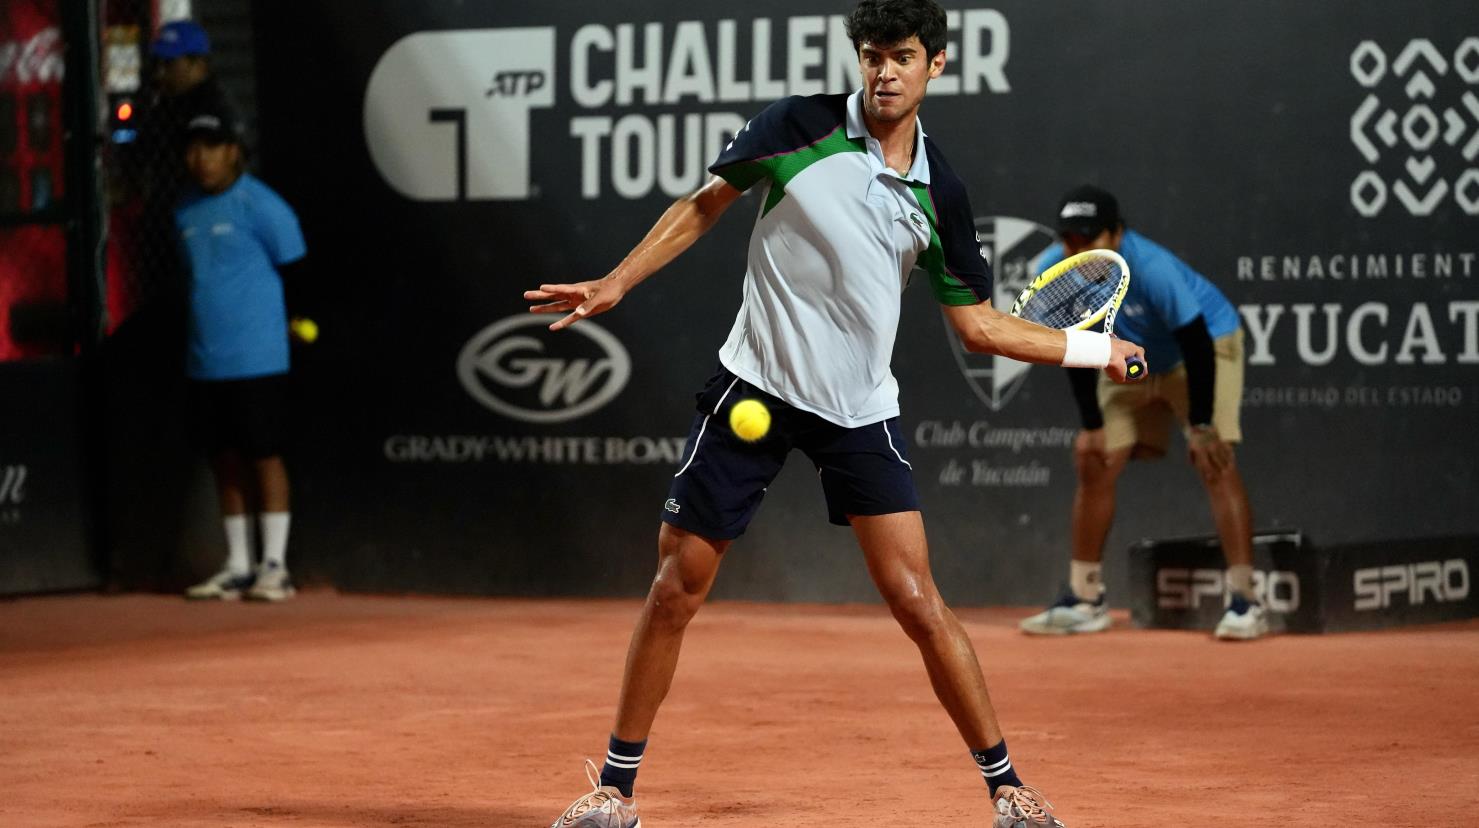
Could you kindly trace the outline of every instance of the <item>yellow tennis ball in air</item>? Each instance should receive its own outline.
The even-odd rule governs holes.
[[[766,435],[771,423],[771,415],[767,407],[757,399],[745,399],[738,402],[731,408],[729,419],[731,429],[739,438],[748,442],[758,441]]]
[[[293,319],[290,325],[293,332],[299,340],[305,343],[312,343],[318,338],[318,327],[313,320],[305,317],[302,317]]]

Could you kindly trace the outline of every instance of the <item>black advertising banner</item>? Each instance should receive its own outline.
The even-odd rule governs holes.
[[[0,596],[93,588],[102,585],[103,576],[98,562],[90,550],[84,518],[84,469],[77,438],[80,431],[77,403],[80,381],[76,360],[35,360],[0,364],[0,402],[5,408],[0,427]]]
[[[1253,587],[1259,601],[1273,613],[1272,624],[1290,632],[1339,632],[1458,620],[1479,616],[1479,594],[1471,590],[1471,573],[1479,562],[1479,536],[1383,540],[1333,546],[1313,546],[1297,531],[1254,534]],[[1128,594],[1132,617],[1136,626],[1207,630],[1215,626],[1225,607],[1227,595],[1220,547],[1215,536],[1141,542],[1130,550],[1130,587]]]
[[[1130,588],[1127,595],[1134,625],[1144,627],[1212,630],[1225,612],[1228,597],[1224,559],[1216,536],[1140,541],[1129,550]],[[1326,558],[1296,532],[1255,532],[1253,540],[1253,588],[1257,601],[1272,613],[1271,622],[1275,629],[1293,632],[1322,632],[1328,585]]]
[[[554,336],[524,310],[523,288],[599,277],[615,265],[671,201],[702,183],[705,166],[746,119],[780,96],[848,90],[857,84],[855,58],[840,25],[847,2],[477,4],[439,0],[367,4],[343,0],[293,7],[257,4],[265,177],[300,211],[325,302],[319,343],[298,355],[300,444],[295,454],[295,543],[304,571],[352,588],[532,594],[638,594],[651,576],[657,520],[701,388],[737,310],[754,201],[750,195],[690,251],[604,316]],[[1479,8],[1470,2],[1218,3],[1189,0],[1066,3],[950,3],[949,65],[926,99],[921,121],[970,187],[983,249],[996,267],[998,306],[1026,283],[1028,262],[1051,242],[1051,211],[1060,192],[1088,180],[1115,191],[1132,226],[1173,250],[1218,285],[1242,312],[1248,357],[1241,460],[1258,526],[1303,528],[1318,543],[1478,533],[1479,374]],[[1062,371],[962,353],[925,288],[908,288],[894,364],[937,576],[952,601],[1029,603],[1048,597],[1066,570],[1075,417]],[[814,475],[798,461],[770,489],[760,516],[729,557],[716,596],[806,600],[874,600],[849,532],[828,526]],[[1123,479],[1107,577],[1114,596],[1127,585],[1124,549],[1139,538],[1206,534],[1212,522],[1196,477],[1174,449],[1170,460],[1133,466]]]

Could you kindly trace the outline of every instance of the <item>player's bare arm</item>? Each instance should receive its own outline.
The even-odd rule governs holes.
[[[978,353],[996,354],[1027,362],[1056,365],[1062,364],[1067,352],[1067,334],[1063,331],[1044,327],[998,311],[987,302],[972,305],[944,306],[945,314],[967,350]],[[1127,340],[1112,338],[1110,342],[1110,358],[1105,370],[1113,381],[1120,383],[1128,382],[1126,361],[1133,356],[1144,359],[1143,348]]]
[[[568,314],[549,326],[551,330],[560,330],[583,318],[600,314],[615,306],[628,291],[673,260],[707,232],[727,209],[742,193],[715,175],[697,191],[674,202],[618,266],[601,279],[569,284],[542,284],[539,289],[523,292],[525,300],[538,303],[529,308],[533,313],[563,313]]]

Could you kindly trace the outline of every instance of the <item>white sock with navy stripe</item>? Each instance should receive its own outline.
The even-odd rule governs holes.
[[[1004,785],[1021,786],[1021,782],[1012,766],[1004,739],[993,747],[983,750],[972,750],[972,755],[988,786],[991,794],[995,794],[998,788]]]
[[[632,797],[637,772],[645,750],[646,740],[639,742],[626,742],[612,735],[609,742],[608,753],[600,774],[600,784],[617,788],[626,797]]]
[[[250,545],[248,533],[248,518],[243,514],[223,515],[223,523],[227,541],[228,555],[226,568],[233,576],[244,576],[250,572]]]

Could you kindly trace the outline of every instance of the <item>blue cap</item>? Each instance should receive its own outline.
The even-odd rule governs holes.
[[[209,39],[205,31],[199,24],[189,20],[178,20],[167,23],[161,27],[151,46],[151,54],[156,58],[171,59],[186,56],[206,55],[210,53]]]

